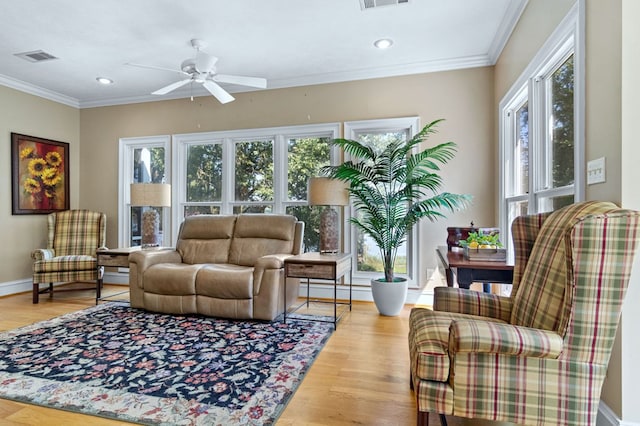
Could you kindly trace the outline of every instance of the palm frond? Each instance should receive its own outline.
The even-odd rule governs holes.
[[[471,196],[438,192],[444,183],[439,173],[440,167],[454,158],[457,148],[455,143],[447,142],[413,152],[426,138],[436,132],[435,126],[443,120],[436,120],[423,127],[421,131],[408,141],[398,140],[391,141],[381,150],[377,151],[366,144],[358,141],[346,139],[335,139],[332,143],[342,148],[353,160],[334,166],[322,167],[321,172],[326,176],[346,182],[355,208],[359,214],[350,218],[350,222],[362,233],[370,236],[379,248],[384,262],[385,279],[393,279],[393,269],[398,248],[406,242],[407,235],[421,219],[426,218],[433,221],[445,217],[444,211],[452,212],[467,207]]]

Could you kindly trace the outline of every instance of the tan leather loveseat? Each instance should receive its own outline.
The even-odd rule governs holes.
[[[289,215],[253,214],[234,215],[199,215],[188,217],[181,225],[175,250],[141,250],[130,255],[130,296],[131,306],[157,312],[180,314],[201,314],[209,316],[248,319],[273,320],[284,311],[284,258],[301,253],[304,223]],[[287,307],[292,304],[298,294],[299,280],[291,280],[287,286]]]

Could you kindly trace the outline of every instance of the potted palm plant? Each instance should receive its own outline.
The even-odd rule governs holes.
[[[407,291],[407,279],[393,275],[398,249],[405,243],[408,234],[420,219],[427,218],[434,221],[445,216],[443,210],[454,211],[465,207],[470,200],[470,196],[438,191],[442,184],[442,179],[439,175],[439,164],[445,164],[455,156],[456,146],[452,141],[419,150],[419,145],[430,135],[435,132],[435,128],[441,120],[434,120],[408,141],[397,139],[391,141],[381,149],[376,149],[360,141],[345,139],[334,139],[333,143],[350,155],[350,160],[336,166],[327,166],[322,169],[323,175],[346,182],[357,213],[349,220],[359,231],[371,237],[379,249],[384,270],[384,278],[371,279],[373,299],[380,313],[391,316],[398,315],[405,303]]]

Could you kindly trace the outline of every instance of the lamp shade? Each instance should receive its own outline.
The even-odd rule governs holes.
[[[347,190],[347,184],[342,181],[325,177],[312,177],[309,179],[308,190],[308,201],[309,205],[344,206],[349,205],[349,194]]]
[[[131,206],[171,207],[171,184],[143,183],[133,183],[130,187],[130,198]]]

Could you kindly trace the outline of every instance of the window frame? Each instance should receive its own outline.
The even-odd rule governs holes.
[[[584,14],[584,0],[579,0],[559,25],[501,101],[498,110],[499,122],[500,165],[499,176],[499,225],[503,238],[503,243],[508,244],[510,256],[514,256],[509,219],[509,207],[512,202],[528,201],[528,215],[550,210],[541,201],[572,194],[575,202],[585,200],[585,159],[584,125],[585,109]],[[546,83],[548,78],[573,54],[574,90],[573,106],[574,128],[574,184],[560,187],[546,187],[552,165],[548,154],[549,142],[549,126],[547,112],[550,108],[549,88]],[[514,151],[517,128],[515,113],[524,102],[528,102],[529,120],[529,188],[527,194],[513,194],[511,190],[514,179]]]
[[[118,205],[118,247],[128,247],[131,240],[130,197],[130,184],[133,183],[133,175],[134,151],[137,149],[148,148],[164,148],[165,156],[165,182],[170,183],[172,178],[171,159],[171,135],[159,135],[140,137],[120,138],[119,142]],[[171,220],[166,220],[169,216],[170,207],[164,207],[162,216],[163,224],[163,244],[168,246],[172,244],[172,229],[174,228]],[[172,206],[175,201],[172,194]]]
[[[173,164],[174,174],[173,182],[176,188],[184,188],[186,184],[186,146],[205,143],[222,143],[223,160],[222,169],[223,179],[222,198],[220,202],[208,202],[203,204],[220,205],[220,214],[232,214],[235,206],[251,205],[250,202],[235,200],[235,168],[230,165],[235,165],[235,144],[240,142],[264,140],[273,140],[274,176],[273,175],[274,197],[273,201],[257,202],[255,204],[263,205],[268,204],[272,206],[272,212],[281,214],[285,213],[288,206],[308,205],[306,200],[288,200],[288,192],[287,143],[290,138],[317,137],[325,137],[331,139],[338,138],[340,133],[340,123],[324,123],[318,124],[263,128],[178,134],[172,135]],[[172,209],[173,241],[177,239],[178,226],[184,219],[184,206],[194,204],[186,201],[186,191],[173,191],[174,200]],[[334,164],[338,158],[338,147],[331,147],[330,160]]]

